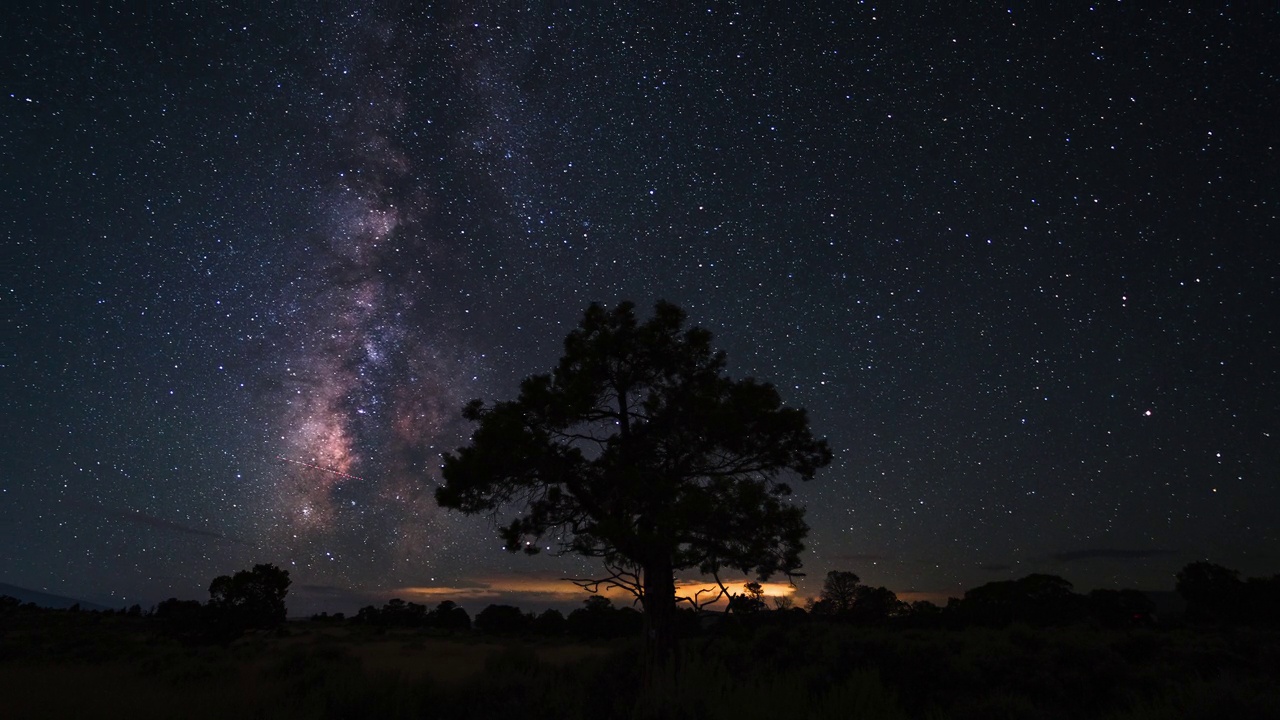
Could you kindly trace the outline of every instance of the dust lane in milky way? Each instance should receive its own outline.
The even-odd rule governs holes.
[[[404,571],[421,572],[426,558],[439,551],[415,546],[437,511],[427,490],[438,459],[422,449],[447,447],[459,439],[458,409],[465,400],[454,379],[468,374],[462,340],[444,323],[422,310],[431,299],[438,274],[447,272],[445,250],[433,237],[429,219],[433,200],[420,188],[420,172],[396,139],[405,135],[405,74],[413,58],[389,57],[394,48],[406,48],[403,29],[376,19],[353,22],[338,33],[341,41],[331,52],[342,59],[329,105],[322,100],[312,111],[318,124],[330,125],[328,179],[316,196],[315,215],[321,218],[313,271],[325,279],[318,294],[308,302],[297,343],[286,364],[286,404],[280,422],[282,443],[289,457],[305,458],[312,467],[296,465],[278,474],[274,494],[276,509],[285,522],[271,529],[269,544],[289,548],[290,563],[316,569],[322,577],[333,547],[356,543],[374,549],[373,558],[408,558]],[[330,564],[338,578],[347,576],[349,562]]]

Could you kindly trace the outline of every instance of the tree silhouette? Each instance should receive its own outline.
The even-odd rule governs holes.
[[[943,609],[936,604],[927,600],[918,600],[911,603],[908,618],[911,626],[925,628],[934,628],[941,625],[944,614]]]
[[[515,514],[500,532],[508,550],[535,553],[553,543],[558,552],[603,558],[608,576],[578,581],[592,592],[603,585],[624,588],[642,601],[646,626],[646,647],[651,663],[672,657],[675,639],[675,572],[692,568],[718,578],[723,567],[760,577],[797,571],[807,529],[802,508],[789,504],[784,472],[807,480],[832,459],[827,443],[812,436],[805,411],[784,406],[774,386],[751,379],[735,380],[725,377],[725,355],[712,349],[710,332],[700,328],[682,329],[686,314],[673,304],[658,302],[652,319],[640,324],[629,301],[610,311],[594,303],[566,339],[564,355],[553,372],[524,379],[517,399],[488,406],[477,400],[465,406],[464,417],[478,423],[470,444],[444,456],[443,485],[435,491],[439,505],[468,513]]]
[[[1240,580],[1238,571],[1206,561],[1201,561],[1187,564],[1176,575],[1176,590],[1187,602],[1186,617],[1195,622],[1230,622],[1237,619],[1245,586],[1244,582]]]
[[[608,598],[598,595],[592,595],[583,601],[584,607],[572,611],[566,619],[565,628],[570,635],[585,639],[614,638],[634,633],[644,622],[639,613],[630,607],[616,608]]]
[[[874,588],[866,585],[857,587],[854,604],[850,613],[850,618],[857,622],[869,624],[879,624],[887,622],[892,618],[903,616],[909,612],[910,606],[906,603],[898,599],[895,593],[882,586]]]
[[[1144,593],[1131,589],[1118,590],[1110,589],[1094,589],[1087,596],[1087,604],[1089,613],[1099,625],[1109,628],[1123,628],[1147,625],[1152,622],[1156,604]]]
[[[1280,574],[1264,578],[1248,578],[1245,582],[1241,602],[1241,615],[1245,621],[1252,624],[1274,626],[1280,624]]]
[[[471,629],[471,620],[465,609],[459,606],[452,601],[446,600],[440,602],[429,616],[429,624],[442,630],[451,631],[466,631]]]
[[[1087,610],[1085,598],[1073,592],[1071,583],[1062,577],[1046,574],[1031,574],[1015,580],[995,581],[966,591],[963,600],[959,602],[957,610],[964,621],[993,626],[1005,626],[1012,622],[1021,622],[1038,626],[1066,625],[1081,619]]]
[[[764,597],[763,586],[757,582],[748,582],[743,585],[743,592],[730,597],[727,610],[735,615],[752,615],[764,611],[767,607]]]
[[[860,580],[859,576],[850,571],[840,571],[834,570],[829,572],[825,578],[819,601],[814,606],[815,612],[836,615],[844,615],[851,612],[857,599],[857,594]]]
[[[476,616],[474,624],[476,628],[482,632],[490,634],[520,634],[526,632],[530,627],[533,621],[533,617],[525,614],[517,607],[509,605],[491,604],[486,607]]]
[[[533,623],[533,629],[537,634],[551,637],[563,635],[565,632],[567,622],[564,615],[560,611],[553,609],[548,609],[536,617]]]
[[[239,571],[232,576],[220,576],[214,579],[209,588],[210,596],[209,607],[234,624],[243,628],[271,628],[282,624],[286,618],[286,608],[284,600],[291,582],[288,571],[271,564],[258,564],[250,571]]]

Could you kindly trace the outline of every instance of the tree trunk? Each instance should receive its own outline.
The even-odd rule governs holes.
[[[642,601],[645,614],[644,673],[645,685],[650,687],[659,674],[674,674],[676,658],[676,612],[674,579],[670,557],[661,557],[643,565],[643,596]]]

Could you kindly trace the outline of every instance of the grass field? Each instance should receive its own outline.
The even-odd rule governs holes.
[[[147,619],[50,612],[0,618],[0,718],[557,718],[771,718],[1211,718],[1280,718],[1280,637],[1271,631],[1035,629],[889,630],[812,623],[793,627],[735,628],[684,640],[678,672],[642,694],[639,689],[638,645],[634,642],[586,643],[560,639],[493,639],[476,635],[447,637],[409,630],[374,632],[371,628],[297,622],[281,634],[250,635],[226,647],[184,647],[156,633]]]

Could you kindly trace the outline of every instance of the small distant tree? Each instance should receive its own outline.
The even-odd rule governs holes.
[[[408,602],[406,608],[406,620],[405,624],[409,627],[419,628],[427,625],[428,614],[428,610],[426,606],[422,604],[414,602]]]
[[[549,609],[538,615],[533,624],[533,631],[539,635],[550,637],[554,637],[562,635],[566,632],[566,626],[567,622],[565,616],[559,611],[555,609]]]
[[[1241,608],[1242,616],[1246,622],[1257,625],[1272,626],[1280,625],[1280,574],[1263,578],[1247,578],[1242,595]]]
[[[1095,622],[1104,627],[1118,629],[1148,625],[1152,620],[1156,605],[1145,593],[1135,590],[1094,589],[1087,596],[1088,610]]]
[[[762,585],[757,582],[749,582],[744,584],[742,594],[732,595],[729,602],[728,611],[736,615],[751,615],[767,609],[764,599],[764,593]]]
[[[909,607],[905,602],[899,600],[894,592],[884,587],[872,587],[863,585],[858,587],[855,594],[855,602],[848,614],[850,618],[857,622],[868,624],[882,624],[894,618],[902,617],[907,614]]]
[[[224,618],[245,629],[254,628],[271,628],[281,625],[286,619],[285,599],[291,582],[288,571],[271,564],[259,564],[249,571],[240,571],[231,576],[220,576],[214,579],[209,587],[210,597],[209,606]]]
[[[487,634],[504,635],[522,634],[528,631],[532,623],[532,619],[523,613],[518,607],[507,605],[491,604],[482,610],[475,618],[475,628]]]
[[[814,612],[821,614],[845,615],[852,611],[856,601],[860,579],[858,575],[850,571],[843,571],[831,570],[827,575],[824,582],[819,601],[814,605]],[[819,603],[825,603],[820,608]]]
[[[198,601],[170,598],[159,603],[152,614],[152,620],[157,623],[163,632],[185,644],[200,644],[218,642],[227,642],[239,636],[240,631],[225,630],[212,620],[210,610]]]
[[[1187,619],[1194,622],[1230,622],[1237,619],[1246,584],[1240,580],[1238,571],[1206,561],[1200,561],[1186,565],[1177,573],[1175,590],[1187,601]]]
[[[932,628],[941,625],[944,615],[943,609],[934,603],[926,600],[918,600],[911,603],[908,615],[909,623],[916,627]]]
[[[381,624],[390,627],[402,627],[408,625],[408,607],[405,601],[399,598],[391,598],[382,608],[380,614]]]
[[[570,634],[584,639],[613,638],[633,633],[639,628],[643,620],[639,613],[628,607],[617,609],[608,598],[600,595],[592,595],[583,602],[584,607],[572,611],[566,619],[566,629]]]
[[[22,604],[21,600],[12,596],[6,595],[0,595],[0,614],[9,614],[14,613],[19,609]]]
[[[433,627],[450,632],[464,632],[471,629],[471,620],[465,609],[459,606],[452,601],[446,600],[439,603],[431,613],[429,623]]]
[[[1082,619],[1087,611],[1087,602],[1084,597],[1073,592],[1071,583],[1062,577],[1045,574],[1031,574],[1017,580],[995,581],[966,591],[963,601],[959,601],[955,616],[967,623],[995,626],[1003,626],[1013,622],[1022,622],[1037,626],[1050,626],[1067,625]]]
[[[158,620],[166,620],[177,617],[188,617],[199,614],[202,607],[201,602],[194,600],[179,600],[175,598],[170,598],[156,605],[153,617]]]
[[[922,616],[935,616],[943,610],[936,604],[927,600],[917,600],[910,604],[911,613]]]

